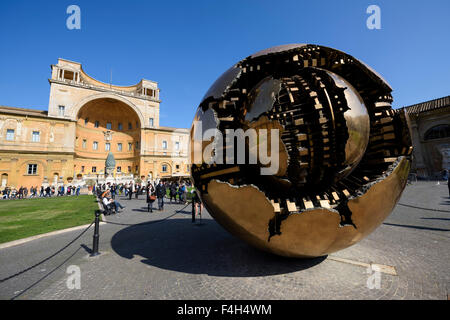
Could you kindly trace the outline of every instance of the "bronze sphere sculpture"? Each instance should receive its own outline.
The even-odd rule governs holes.
[[[399,199],[407,181],[412,150],[406,116],[392,107],[391,87],[371,68],[348,54],[328,47],[308,44],[293,44],[266,49],[243,59],[228,70],[211,86],[198,107],[190,133],[191,178],[209,212],[225,229],[253,246],[279,255],[291,257],[316,257],[331,253],[355,244],[374,230],[391,212]]]

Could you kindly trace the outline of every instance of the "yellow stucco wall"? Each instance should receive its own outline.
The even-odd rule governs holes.
[[[92,173],[93,166],[97,173],[103,172],[107,155],[106,143],[110,143],[110,150],[114,155],[116,162],[116,175],[118,166],[123,173],[131,173],[136,177],[147,177],[150,173],[154,179],[172,175],[189,175],[189,169],[187,157],[188,147],[188,129],[159,127],[159,91],[157,83],[143,79],[136,86],[122,87],[112,86],[108,92],[106,85],[88,77],[77,63],[59,59],[57,66],[53,64],[48,112],[0,106],[0,190],[6,185],[17,188],[21,186],[40,186],[44,183],[63,182],[67,184],[78,176]],[[80,76],[74,75],[75,82],[61,77],[63,68],[68,72],[79,72]],[[33,164],[37,164],[37,172],[28,175],[28,167]],[[14,130],[12,140],[7,139],[7,130]],[[38,142],[33,140],[33,132],[39,132]],[[62,114],[58,111],[59,106],[65,106]],[[97,142],[98,149],[94,151],[93,142]],[[107,128],[107,123],[111,123],[111,129]],[[155,96],[148,97],[149,92]],[[118,149],[122,143],[122,151]],[[132,147],[127,147],[130,142]]]

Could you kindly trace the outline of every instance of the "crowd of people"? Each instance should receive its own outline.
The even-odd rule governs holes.
[[[81,186],[74,186],[70,185],[66,187],[61,185],[56,187],[48,185],[47,187],[41,186],[39,189],[38,186],[33,186],[29,188],[21,186],[19,189],[12,187],[6,187],[1,191],[2,199],[23,199],[43,197],[64,196],[69,196],[73,195],[77,196],[80,194]]]
[[[189,181],[165,181],[161,180],[153,181],[149,180],[146,182],[132,182],[116,184],[112,183],[95,184],[92,189],[93,193],[99,198],[105,210],[106,214],[114,214],[119,212],[125,208],[120,202],[115,199],[117,195],[121,195],[131,200],[132,198],[139,199],[139,196],[145,196],[148,212],[154,212],[153,203],[157,203],[155,210],[164,211],[165,200],[171,203],[188,205],[187,196],[191,191],[193,222],[195,221],[195,216],[201,216],[202,206],[200,199]],[[21,199],[70,196],[78,196],[82,187],[69,185],[70,186],[54,186],[48,185],[39,187],[37,186],[28,188],[22,186],[18,189],[11,187],[6,187],[1,191],[2,199]]]
[[[190,187],[192,195],[193,214],[197,215],[201,215],[202,204],[199,198],[192,187],[189,181],[165,181],[161,180],[153,181],[149,181],[145,182],[132,182],[116,184],[112,183],[95,184],[92,189],[93,193],[100,199],[104,207],[108,213],[116,213],[125,208],[122,204],[115,199],[117,195],[121,195],[131,200],[132,198],[139,199],[139,196],[145,196],[148,207],[148,212],[153,212],[153,203],[157,203],[155,210],[164,211],[165,200],[171,203],[188,205],[187,197]],[[70,186],[55,186],[47,185],[46,187],[42,186],[39,189],[38,186],[28,188],[22,186],[18,189],[10,187],[6,187],[1,191],[2,199],[19,199],[70,196],[78,196],[82,187],[69,185]]]
[[[188,187],[190,187],[190,183],[184,181],[178,182],[160,181],[150,181],[137,183],[131,182],[123,184],[107,183],[95,185],[93,191],[102,202],[107,212],[119,213],[119,209],[125,208],[114,198],[118,195],[126,196],[130,201],[133,197],[138,200],[140,195],[145,196],[148,207],[148,212],[153,212],[153,203],[157,200],[157,210],[162,211],[164,210],[164,202],[166,197],[168,198],[171,204],[174,203],[187,204],[187,199]]]

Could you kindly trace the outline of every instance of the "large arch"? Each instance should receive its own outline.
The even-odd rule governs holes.
[[[119,95],[112,93],[108,93],[103,93],[95,94],[84,98],[77,102],[70,111],[70,118],[76,121],[79,113],[80,109],[88,103],[95,100],[102,99],[112,99],[117,100],[127,105],[133,109],[139,118],[141,128],[145,127],[145,121],[141,111],[136,105],[127,99]]]
[[[116,167],[122,167],[121,173],[126,173],[125,169],[128,168],[128,173],[138,174],[141,145],[141,135],[142,123],[140,119],[139,114],[134,107],[122,99],[117,99],[116,95],[97,95],[85,100],[86,102],[77,108],[78,112],[75,114],[76,124],[76,132],[74,167],[74,176],[89,174],[104,173],[105,165],[105,161],[109,152],[112,152],[116,161]]]
[[[440,124],[433,123],[435,124],[430,128],[425,131],[423,138],[424,141],[428,141],[445,138],[450,138],[450,125],[444,122]]]

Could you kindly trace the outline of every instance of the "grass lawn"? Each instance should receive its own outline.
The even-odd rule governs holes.
[[[192,194],[191,192],[194,187],[187,187],[186,201],[187,200],[192,200],[193,195]],[[169,199],[170,197],[170,188],[166,188],[166,195]],[[178,199],[178,194],[176,195],[177,199]]]
[[[43,198],[16,200],[4,200],[0,201],[0,243],[16,240],[61,229],[68,228],[93,222],[95,210],[99,208],[93,195],[80,195],[79,197],[71,196],[47,198]]]

